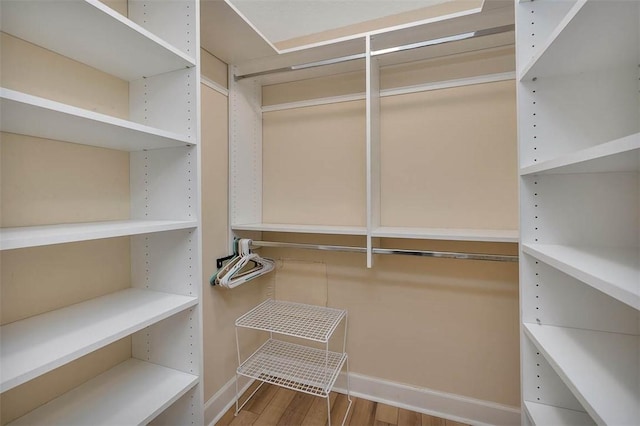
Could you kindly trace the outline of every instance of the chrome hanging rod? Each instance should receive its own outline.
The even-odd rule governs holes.
[[[248,78],[278,73],[308,69],[355,60],[366,58],[366,53],[360,53],[351,55],[308,63],[263,71],[241,75],[235,75],[234,78],[237,81]]]
[[[371,52],[371,56],[376,56],[410,50],[453,42],[503,33],[509,32],[515,30],[515,25],[513,24],[496,27],[444,37],[400,46],[383,49]]]
[[[372,248],[373,254],[394,255],[401,255],[441,258],[488,261],[511,262],[518,262],[518,255],[485,254],[479,253],[452,252],[421,250],[390,249],[382,248]],[[256,247],[291,248],[343,252],[366,253],[367,249],[363,247],[327,245],[262,241],[253,241],[252,245]]]
[[[371,52],[371,56],[376,56],[410,50],[453,42],[509,32],[515,30],[515,24],[508,25],[454,35],[415,43],[383,49]],[[351,61],[362,59],[366,58],[366,53],[359,53],[340,57],[296,65],[257,72],[240,75],[234,75],[234,79],[238,81],[243,79],[272,74],[309,69]]]

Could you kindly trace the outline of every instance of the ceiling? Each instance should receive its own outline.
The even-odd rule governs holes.
[[[373,20],[446,2],[451,0],[229,0],[271,43],[276,43],[286,40]]]
[[[514,0],[201,0],[201,47],[224,62],[239,67],[236,71],[243,75],[270,69],[275,69],[364,52],[364,34],[373,34],[375,38],[375,48],[382,49],[440,38],[454,34],[513,24]],[[493,43],[492,37],[485,37],[481,39]]]

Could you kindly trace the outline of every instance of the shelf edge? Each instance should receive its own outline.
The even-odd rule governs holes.
[[[528,176],[539,173],[544,173],[565,167],[577,165],[587,162],[605,158],[614,155],[636,150],[640,150],[640,132],[639,132],[618,139],[568,154],[560,156],[554,159],[548,160],[538,164],[526,166],[520,169],[520,176]]]
[[[0,251],[77,242],[126,236],[130,236],[151,233],[194,228],[198,226],[198,221],[150,221],[145,225],[145,221],[133,220],[113,221],[78,223],[44,226],[0,228]],[[9,232],[17,232],[21,229],[25,230],[39,228],[43,231],[51,230],[55,227],[60,229],[69,228],[66,232],[59,232],[53,235],[35,236],[28,235],[24,237],[14,236],[9,238],[5,235]],[[96,229],[73,232],[73,228],[85,226],[96,226]],[[115,229],[100,229],[101,226],[106,228],[110,225],[119,225],[123,225]]]

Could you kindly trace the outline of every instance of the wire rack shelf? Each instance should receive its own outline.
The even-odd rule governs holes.
[[[270,339],[244,362],[238,369],[238,374],[294,390],[322,397],[327,397],[347,358],[346,354],[308,347],[274,339]]]
[[[236,327],[247,328],[271,332],[284,335],[301,338],[318,342],[326,343],[346,314],[345,310],[289,302],[277,301],[270,298],[236,320]]]

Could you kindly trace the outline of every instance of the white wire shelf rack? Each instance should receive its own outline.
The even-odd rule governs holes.
[[[235,326],[239,327],[259,330],[326,343],[346,315],[345,310],[289,302],[277,301],[269,299],[237,319]]]
[[[241,375],[290,389],[321,397],[327,398],[347,358],[347,354],[328,351],[295,344],[274,339],[269,339],[238,368],[237,372]]]

